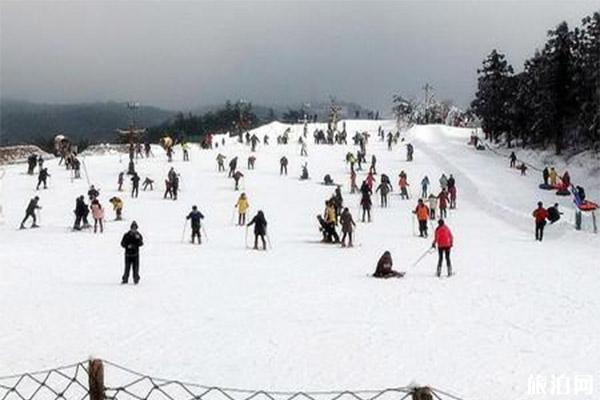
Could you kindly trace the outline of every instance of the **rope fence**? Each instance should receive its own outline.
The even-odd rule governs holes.
[[[413,386],[372,390],[306,391],[282,391],[256,390],[211,386],[149,376],[105,360],[94,359],[52,369],[0,377],[0,400],[463,400],[458,397],[442,390],[426,386]]]

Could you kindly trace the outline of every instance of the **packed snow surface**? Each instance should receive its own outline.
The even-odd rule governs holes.
[[[156,157],[137,161],[138,172],[155,180],[155,191],[141,191],[138,199],[116,190],[117,174],[126,168],[126,155],[87,156],[84,162],[91,183],[99,187],[108,222],[103,234],[71,231],[76,196],[87,193],[86,178],[75,180],[55,159],[46,163],[51,175],[48,190],[35,191],[36,177],[25,175],[25,165],[8,166],[2,182],[4,221],[0,228],[0,375],[51,367],[95,355],[152,375],[214,385],[264,389],[305,390],[399,387],[415,381],[441,388],[467,399],[527,399],[528,379],[533,375],[597,374],[600,351],[599,234],[573,230],[571,201],[537,189],[540,178],[534,170],[526,178],[508,167],[508,160],[466,146],[470,131],[439,126],[417,126],[402,135],[415,146],[415,162],[406,162],[403,142],[390,151],[376,138],[379,124],[387,132],[396,129],[392,121],[346,121],[349,138],[358,130],[371,133],[367,158],[377,155],[377,170],[391,176],[395,189],[385,210],[374,195],[373,223],[358,223],[355,248],[321,244],[316,218],[334,189],[319,183],[327,172],[343,186],[344,200],[358,222],[359,195],[349,195],[349,168],[343,159],[355,146],[312,145],[313,124],[309,125],[309,158],[302,158],[296,139],[302,132],[302,125],[293,126],[290,145],[276,145],[276,136],[288,127],[278,123],[256,129],[257,135],[269,134],[271,146],[258,145],[255,171],[245,169],[250,149],[227,138],[227,145],[211,150],[190,149],[191,162],[183,162],[179,146],[170,165],[160,147],[152,149]],[[414,236],[412,212],[417,200],[402,201],[397,194],[397,175],[406,170],[414,197],[425,174],[438,192],[440,173],[455,174],[458,191],[458,206],[446,220],[456,237],[452,256],[456,275],[449,279],[434,278],[437,255],[427,256],[418,266],[412,264],[432,243]],[[229,158],[237,156],[244,176],[241,189],[249,196],[251,218],[258,209],[265,212],[272,249],[266,252],[246,249],[246,228],[233,225],[237,196],[231,179],[217,171],[215,157],[220,151]],[[120,286],[124,255],[119,241],[133,219],[138,222],[146,244],[141,250],[141,284]],[[564,220],[547,228],[544,242],[534,242],[531,213],[537,201],[563,204]],[[201,246],[189,244],[189,226],[183,236],[185,217],[193,204],[205,215],[206,240]],[[407,272],[403,279],[380,280],[369,277],[383,251],[391,250],[395,269]],[[28,201],[37,194],[41,197],[40,229],[17,230]],[[181,194],[177,201],[163,199],[164,180],[171,165],[181,174]],[[115,222],[108,199],[116,195],[125,199],[124,222]],[[279,159],[285,154],[290,161],[288,177],[279,175]],[[300,168],[307,161],[312,180],[299,181]],[[578,171],[571,171],[576,184],[587,184],[578,180]]]

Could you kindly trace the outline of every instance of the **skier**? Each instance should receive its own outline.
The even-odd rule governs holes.
[[[371,158],[371,162],[370,171],[372,174],[377,174],[376,169],[376,165],[377,159],[376,161],[376,156],[373,154]]]
[[[43,188],[47,190],[47,178],[52,175],[50,175],[47,168],[41,168],[39,171],[38,178],[38,182],[35,190],[39,190],[40,185],[43,183]]]
[[[336,207],[336,213],[339,215],[341,213],[343,205],[343,198],[340,185],[338,185],[335,190],[333,195],[331,199],[334,203]]]
[[[517,157],[513,150],[510,155],[509,157],[510,161],[510,168],[515,168],[516,166]]]
[[[547,186],[548,184],[549,175],[549,171],[547,167],[547,166],[543,169],[542,173],[544,185]]]
[[[382,175],[382,179],[375,192],[380,192],[380,201],[381,207],[387,207],[388,203],[387,202],[387,197],[389,193],[391,190],[391,185],[383,179]]]
[[[72,163],[73,167],[74,180],[75,179],[80,179],[81,177],[80,171],[81,165],[81,163],[77,157],[73,157]]]
[[[253,170],[255,169],[255,165],[256,157],[252,155],[253,156],[249,156],[247,160],[247,167],[249,170]]]
[[[430,219],[435,221],[436,217],[436,210],[438,201],[436,196],[432,193],[431,193],[427,199],[427,201],[429,206],[430,214]]]
[[[385,251],[377,263],[376,270],[372,276],[378,278],[402,277],[404,274],[399,272],[392,269],[393,263],[390,251]]]
[[[172,162],[173,152],[172,146],[169,146],[166,151],[167,157],[168,157],[168,161],[169,163]]]
[[[233,174],[233,178],[235,182],[235,186],[234,190],[236,191],[239,190],[239,180],[244,176],[242,172],[238,170]]]
[[[546,224],[546,219],[548,218],[548,214],[547,210],[543,207],[543,203],[541,201],[537,203],[538,207],[533,211],[532,215],[535,221],[535,239],[541,242],[543,239],[543,234],[544,228]]]
[[[191,238],[191,243],[193,244],[196,237],[198,238],[198,244],[201,244],[201,236],[200,232],[201,226],[201,220],[205,218],[202,213],[198,210],[196,205],[194,205],[191,212],[187,215],[186,219],[191,221],[191,231],[192,229]]]
[[[387,136],[387,148],[390,152],[392,149],[393,140],[393,136],[392,132],[389,132]]]
[[[246,193],[242,193],[234,207],[239,209],[238,210],[238,225],[243,226],[241,225],[245,225],[246,221],[246,214],[249,207],[249,203],[247,199]]]
[[[409,185],[408,181],[407,180],[407,175],[406,175],[403,170],[399,176],[399,181],[400,193],[401,199],[405,200],[409,199],[409,195],[407,189]]]
[[[189,161],[189,147],[187,143],[188,142],[182,142],[181,144],[183,155],[183,161]]]
[[[129,232],[125,233],[121,241],[121,245],[125,250],[125,266],[121,284],[127,284],[129,279],[130,271],[133,268],[133,282],[137,285],[140,279],[139,272],[139,248],[143,246],[143,237],[138,231],[138,225],[136,221],[132,221]]]
[[[349,240],[348,247],[353,247],[353,230],[356,225],[350,212],[348,208],[344,208],[341,214],[340,219],[340,223],[342,227],[342,231],[341,246],[346,248],[346,236]]]
[[[421,186],[422,190],[421,194],[421,198],[425,199],[426,197],[427,199],[428,188],[430,184],[430,183],[429,179],[427,175],[425,175],[421,182]]]
[[[115,197],[110,198],[109,201],[112,205],[115,212],[116,216],[115,220],[122,220],[122,211],[124,203],[123,202],[120,198],[115,196]]]
[[[371,190],[372,192],[375,181],[374,174],[373,176],[372,172],[369,172],[367,175],[366,180],[367,186],[368,184],[370,190]]]
[[[454,187],[455,185],[455,179],[452,174],[450,174],[447,181],[447,189],[450,190],[450,188]]]
[[[216,158],[218,165],[218,172],[221,172],[225,171],[224,165],[224,161],[226,157],[223,154],[219,153]]]
[[[173,198],[173,200],[177,200],[179,185],[179,175],[175,173],[174,173],[171,178],[170,184],[171,182],[171,187]]]
[[[308,156],[307,150],[307,146],[305,142],[303,141],[302,140],[301,147],[300,155],[306,157]]]
[[[233,177],[233,175],[235,172],[237,168],[237,157],[234,157],[229,163],[229,170],[228,177]]]
[[[103,227],[104,211],[102,207],[97,198],[96,198],[92,200],[90,207],[94,221],[94,233],[97,233],[98,224],[100,228],[100,233],[103,233]]]
[[[559,208],[559,203],[555,203],[554,206],[548,208],[547,211],[548,215],[547,219],[549,220],[551,224],[553,224],[558,221],[563,213],[559,211],[558,206]]]
[[[287,169],[288,161],[287,157],[283,156],[280,160],[280,175],[282,175],[285,173],[286,176],[287,174]]]
[[[140,178],[136,171],[131,178],[132,186],[131,198],[137,198],[139,193],[139,186]]]
[[[325,221],[329,228],[328,231],[329,231],[334,243],[339,243],[339,237],[336,230],[337,220],[337,214],[335,205],[333,201],[329,200],[325,202],[326,208],[324,213],[324,217]]]
[[[118,175],[118,191],[122,191],[122,186],[124,182],[124,173],[122,170]]]
[[[26,213],[24,218],[21,223],[20,228],[21,229],[25,229],[24,223],[26,222],[29,217],[32,217],[33,221],[32,226],[30,227],[35,228],[39,226],[36,224],[36,220],[37,222],[35,210],[43,208],[42,207],[38,205],[39,200],[39,196],[34,196],[30,201],[26,209]]]
[[[428,234],[428,227],[427,223],[430,216],[430,211],[428,207],[424,203],[423,199],[418,199],[418,203],[413,213],[416,214],[419,226],[419,237],[427,238]]]
[[[359,189],[356,183],[356,172],[352,169],[350,174],[351,188],[350,193],[352,194],[359,190]]]
[[[87,193],[88,195],[89,200],[92,201],[98,197],[99,196],[99,192],[95,187],[94,185],[91,185],[90,188]]]
[[[27,159],[28,167],[27,174],[32,175],[33,175],[35,167],[36,167],[37,163],[37,155],[35,154],[31,154]]]
[[[454,209],[456,208],[456,204],[457,190],[455,185],[451,185],[453,186],[449,187],[449,207],[450,209]]]
[[[88,228],[89,224],[87,218],[89,213],[89,209],[84,200],[84,196],[80,195],[76,200],[76,204],[74,212],[75,216],[75,220],[73,228],[75,230],[81,230],[81,223],[83,220],[83,228]]]
[[[442,261],[445,256],[446,261],[447,271],[447,275],[449,278],[452,274],[452,269],[450,257],[450,252],[453,245],[453,236],[449,228],[445,223],[443,219],[438,220],[438,226],[435,231],[434,240],[432,244],[432,248],[435,248],[437,243],[438,253],[438,258],[437,271],[436,276],[441,278]]]
[[[407,149],[407,161],[411,162],[412,160],[413,162],[413,157],[414,149],[413,145],[410,143],[409,143],[406,145]]]
[[[266,244],[265,237],[267,233],[267,222],[263,213],[260,209],[253,218],[247,225],[248,226],[254,225],[254,234],[255,236],[253,249],[258,250],[258,239],[260,236],[263,246],[263,250],[266,250]]]
[[[521,173],[520,175],[522,176],[526,176],[526,172],[528,168],[526,164],[525,163],[521,163],[517,168],[519,169]]]
[[[143,183],[142,191],[146,191],[148,187],[150,187],[150,191],[153,191],[153,185],[154,181],[148,177],[146,177]]]
[[[173,197],[172,183],[169,179],[165,179],[165,192],[163,196],[163,199],[167,199],[167,194],[171,200]]]
[[[255,133],[253,134],[250,139],[251,145],[251,151],[254,152],[256,151],[256,147],[259,142],[259,140]]]
[[[362,222],[365,222],[365,214],[368,218],[368,222],[371,222],[371,214],[370,212],[372,203],[371,198],[372,191],[366,181],[363,181],[360,190],[362,196],[360,202],[362,209]]]
[[[150,158],[148,157],[152,154],[151,151],[151,146],[149,142],[145,142],[144,145],[144,150],[146,158]]]
[[[449,200],[448,193],[445,188],[440,193],[437,197],[439,201],[440,216],[440,220],[441,219],[447,218],[447,209]]]
[[[445,174],[442,174],[442,175],[439,180],[440,185],[441,189],[447,189],[448,187],[448,179]]]

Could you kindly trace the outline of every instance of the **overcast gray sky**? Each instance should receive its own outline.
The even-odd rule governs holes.
[[[67,102],[115,100],[135,100],[172,109],[184,109],[242,98],[263,104],[280,104],[327,99],[330,95],[387,110],[393,93],[417,95],[425,82],[431,82],[440,98],[451,98],[463,106],[471,100],[476,84],[476,71],[485,55],[494,47],[505,53],[516,68],[544,43],[546,32],[565,19],[570,25],[579,24],[582,17],[600,8],[600,1],[490,1],[302,2],[176,2],[168,1],[36,2],[0,0],[0,95],[36,101]]]

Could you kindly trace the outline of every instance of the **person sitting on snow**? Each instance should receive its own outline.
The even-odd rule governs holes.
[[[393,263],[390,251],[385,251],[379,260],[376,267],[376,271],[374,272],[373,277],[380,278],[402,277],[404,275],[399,272],[392,269]]]
[[[548,214],[547,218],[550,222],[552,224],[558,221],[563,213],[559,211],[558,206],[559,208],[559,203],[555,203],[554,206],[550,207],[546,210]]]

